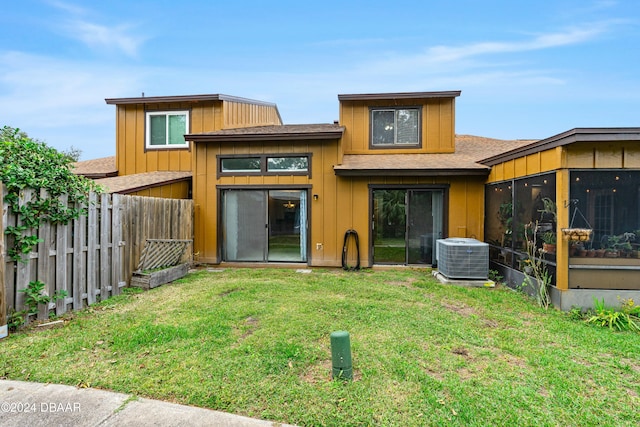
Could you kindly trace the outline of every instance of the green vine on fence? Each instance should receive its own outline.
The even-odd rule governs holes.
[[[63,290],[58,291],[51,296],[47,295],[45,289],[46,285],[42,282],[38,281],[31,281],[27,287],[27,288],[17,291],[25,294],[24,301],[24,309],[19,311],[13,311],[10,315],[7,323],[10,330],[15,331],[24,325],[30,315],[37,314],[39,305],[43,305],[48,308],[50,302],[54,302],[67,296],[67,292]]]
[[[85,204],[90,191],[100,191],[99,187],[92,181],[72,173],[72,164],[75,158],[67,153],[60,152],[40,141],[29,138],[25,133],[5,125],[0,131],[0,180],[6,188],[5,202],[18,218],[18,225],[5,226],[5,234],[12,237],[12,245],[6,249],[9,257],[14,261],[23,261],[26,254],[30,253],[40,240],[32,233],[44,222],[65,224],[85,213],[75,207],[77,203]],[[33,189],[33,199],[21,203],[20,201],[25,189]],[[58,197],[66,194],[68,203],[63,203]],[[41,190],[45,190],[47,197],[42,197]]]

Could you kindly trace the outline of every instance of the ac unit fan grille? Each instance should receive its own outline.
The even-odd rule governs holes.
[[[436,243],[437,249],[438,271],[446,277],[453,279],[474,279],[485,280],[488,278],[489,266],[489,255],[488,244],[479,241],[475,239],[461,238],[450,238],[446,239],[438,239]]]

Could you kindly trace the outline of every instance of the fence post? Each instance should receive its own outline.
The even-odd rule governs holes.
[[[25,294],[21,290],[28,288],[29,284],[31,281],[31,253],[21,254],[22,259],[17,262],[16,282],[15,291],[15,309],[17,312],[26,308],[24,304],[25,298]],[[21,207],[29,203],[32,199],[34,191],[31,189],[27,188],[22,191],[22,195],[18,202],[18,206]],[[25,322],[29,323],[32,317],[28,314],[25,317]],[[16,224],[21,227],[23,221],[18,217]],[[34,229],[29,229],[21,233],[25,234],[32,233]]]
[[[0,181],[0,206],[3,210],[3,215],[0,215],[0,231],[2,234],[0,237],[0,339],[6,337],[8,334],[8,329],[6,315],[7,308],[6,301],[5,265],[4,256],[5,251],[4,240],[4,214],[6,207],[4,206],[3,193],[4,186]]]
[[[123,258],[122,223],[120,219],[121,213],[121,196],[117,194],[112,194],[111,207],[112,205],[111,218],[112,221],[111,226],[111,263],[112,267],[111,269],[112,295],[116,295],[120,294],[120,288],[123,281],[122,267]]]
[[[69,278],[67,272],[68,259],[67,255],[68,243],[68,237],[67,233],[69,225],[60,223],[56,225],[56,263],[55,288],[54,292],[51,296],[58,294],[60,292],[64,292],[65,296],[55,301],[55,309],[56,315],[63,315],[67,310],[67,303],[66,299],[70,289],[68,281]],[[59,198],[59,202],[66,207],[68,207],[68,195],[62,194]]]
[[[87,304],[90,305],[95,303],[96,291],[96,285],[98,274],[98,261],[96,255],[98,235],[97,212],[97,196],[95,192],[91,192],[89,195],[88,209],[87,252],[86,273],[87,279]]]
[[[84,246],[86,246],[86,217],[80,215],[78,218],[73,220],[73,267],[72,291],[73,305],[73,310],[80,310],[83,306],[83,293],[86,288],[86,259]],[[75,208],[81,209],[82,207],[79,202],[76,202]]]
[[[102,193],[100,199],[100,231],[99,236],[100,246],[100,255],[99,259],[100,271],[99,277],[100,289],[100,300],[103,301],[111,296],[110,289],[110,280],[111,270],[109,264],[110,259],[109,255],[111,250],[110,245],[110,238],[109,240],[111,222],[110,218],[111,198],[109,193]]]
[[[50,268],[50,264],[52,255],[52,244],[51,240],[52,236],[50,223],[47,221],[40,223],[38,230],[38,236],[40,240],[37,247],[37,252],[38,256],[36,266],[36,279],[45,284],[45,288],[51,296],[55,290],[55,277],[51,276],[53,270]],[[38,313],[37,318],[40,320],[46,320],[49,316],[50,306],[41,303],[38,308]],[[40,195],[41,199],[48,199],[50,194],[44,189],[40,189]]]

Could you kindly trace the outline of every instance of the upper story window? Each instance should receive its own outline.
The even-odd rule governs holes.
[[[188,148],[188,143],[183,136],[189,132],[189,111],[155,111],[146,113],[146,148]]]
[[[370,110],[371,134],[371,145],[375,148],[420,146],[420,125],[421,109],[417,107],[402,107],[398,108],[374,108]]]

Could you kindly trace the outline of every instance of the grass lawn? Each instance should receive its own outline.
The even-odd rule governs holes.
[[[350,426],[359,425],[409,426],[413,425],[508,426],[631,426],[640,425],[640,333],[612,331],[570,319],[568,315],[554,310],[544,311],[527,297],[505,288],[461,288],[437,284],[425,270],[406,269],[375,271],[314,270],[309,275],[282,269],[229,269],[219,272],[202,270],[174,283],[143,293],[129,293],[103,302],[69,317],[63,328],[41,331],[27,330],[0,341],[0,371],[3,378],[88,386],[300,425]],[[346,329],[351,337],[355,381],[331,381],[330,332]]]

